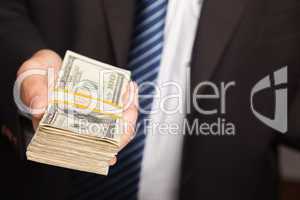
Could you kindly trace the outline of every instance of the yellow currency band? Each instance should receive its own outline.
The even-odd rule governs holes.
[[[103,110],[98,109],[94,108],[96,109],[89,109],[88,106],[80,104],[72,103],[68,101],[56,100],[52,100],[51,99],[50,104],[63,105],[72,105],[73,107],[83,109],[87,109],[93,112],[98,113],[105,115],[107,115],[111,117],[113,119],[119,119],[122,117],[120,116],[112,113],[101,111]]]
[[[107,100],[99,98],[94,98],[90,95],[87,95],[79,92],[75,92],[75,93],[68,90],[68,89],[57,88],[53,90],[55,91],[53,92],[61,92],[70,94],[76,96],[85,98],[93,100],[96,100],[97,102],[101,102],[112,106],[113,107],[120,109],[122,109],[122,106],[115,103],[109,100]]]

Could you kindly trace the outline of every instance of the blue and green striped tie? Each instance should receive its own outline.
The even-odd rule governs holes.
[[[135,137],[118,155],[118,161],[116,165],[110,168],[109,176],[105,177],[97,175],[83,173],[79,173],[77,180],[74,184],[74,191],[71,199],[86,200],[133,200],[137,198],[140,175],[146,136],[145,131],[145,125],[144,121],[149,116],[148,112],[140,112],[138,122],[140,124]],[[150,85],[155,83],[158,77],[160,64],[163,48],[165,19],[167,10],[167,0],[137,0],[135,23],[132,39],[131,50],[130,48],[128,67],[132,72],[132,79],[136,81],[139,85],[143,84],[139,91],[140,96],[153,94],[156,90]],[[141,110],[150,111],[152,106],[153,98],[140,99],[140,106]]]

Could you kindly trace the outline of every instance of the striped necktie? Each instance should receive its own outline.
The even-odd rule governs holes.
[[[146,135],[145,132],[145,121],[149,115],[149,112],[140,112],[138,121],[139,127],[136,131],[136,136],[118,155],[118,161],[116,165],[110,168],[109,174],[107,177],[91,174],[78,172],[77,177],[74,181],[74,187],[71,199],[86,200],[132,200],[137,199],[143,153]],[[132,79],[136,81],[139,85],[143,84],[144,86],[139,88],[139,96],[153,94],[155,90],[153,86],[158,76],[163,47],[163,37],[165,21],[167,9],[167,0],[137,0],[135,23],[129,57],[128,67],[132,72]],[[140,99],[140,110],[150,111],[152,106],[153,98]]]

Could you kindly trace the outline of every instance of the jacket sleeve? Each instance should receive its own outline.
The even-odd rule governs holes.
[[[0,89],[1,93],[0,104],[0,122],[1,127],[7,127],[13,131],[11,132],[19,138],[20,134],[19,130],[20,124],[18,121],[18,115],[16,107],[14,103],[13,94],[13,87],[16,77],[16,72],[22,63],[35,53],[38,50],[46,48],[46,46],[37,27],[30,16],[34,13],[30,8],[28,0],[0,0]]]
[[[37,28],[31,20],[30,15],[29,4],[27,0],[1,0],[0,3],[0,53],[2,56],[5,55],[11,58],[15,58],[13,60],[21,62],[27,58],[40,49],[47,48],[41,37]]]

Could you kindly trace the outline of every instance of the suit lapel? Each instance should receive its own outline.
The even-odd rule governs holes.
[[[191,65],[191,90],[200,82],[210,80],[215,70],[218,66],[227,47],[230,43],[231,38],[234,36],[234,33],[237,28],[242,15],[245,5],[248,0],[228,0],[224,1],[214,0],[206,0],[203,5],[195,40]],[[199,141],[200,137],[187,135],[184,142],[181,173],[181,188],[180,195],[181,199],[185,199],[188,194],[190,184],[194,184],[191,180],[196,172],[197,165],[201,164],[200,161],[200,157],[197,161],[195,154],[199,146]],[[190,119],[196,117],[193,113],[187,116]]]
[[[214,0],[206,0],[204,3],[202,12],[198,27],[194,49],[192,63],[192,67],[196,68],[197,73],[197,81],[205,81],[210,79],[220,60],[221,59],[225,49],[231,38],[238,24],[242,14],[242,12],[247,0],[228,0],[224,1]]]
[[[129,48],[130,47],[131,35],[133,26],[134,14],[135,0],[104,0],[104,8],[106,12],[107,21],[111,37],[116,61],[118,66],[122,67],[126,67]]]

